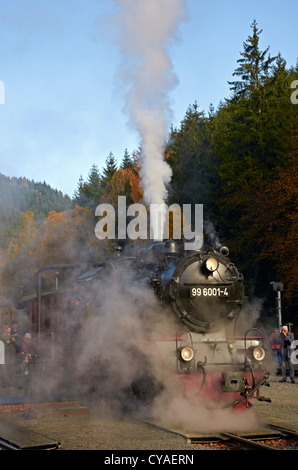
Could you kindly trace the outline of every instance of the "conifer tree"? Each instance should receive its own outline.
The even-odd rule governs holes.
[[[241,77],[241,80],[237,80],[229,83],[234,94],[232,98],[237,99],[241,98],[243,96],[249,97],[252,91],[260,89],[269,75],[276,57],[270,57],[270,53],[266,58],[270,47],[266,47],[265,51],[261,51],[259,47],[260,36],[262,32],[258,27],[256,20],[254,20],[251,26],[253,31],[252,36],[249,36],[248,40],[243,43],[244,52],[240,52],[241,58],[236,61],[240,64],[233,74],[235,76]]]
[[[110,152],[105,162],[106,166],[103,168],[102,173],[102,178],[101,182],[103,191],[105,191],[105,192],[109,190],[109,187],[113,177],[117,171],[117,163],[115,158],[112,152]]]
[[[75,193],[75,200],[77,204],[82,206],[87,207],[94,209],[100,202],[100,199],[102,195],[101,176],[97,167],[94,163],[89,172],[88,177],[85,183],[81,175],[80,177],[77,189]]]
[[[122,160],[120,168],[124,170],[133,168],[134,164],[134,163],[129,154],[127,149],[125,149],[124,155]]]
[[[86,184],[84,187],[84,191],[86,195],[93,199],[94,199],[98,198],[98,202],[99,201],[101,190],[100,192],[101,181],[101,177],[98,169],[96,165],[94,164],[93,164],[88,175],[88,179]]]
[[[176,203],[182,205],[188,203],[195,204],[199,203],[204,204],[204,210],[206,217],[213,209],[213,202],[216,198],[217,188],[216,179],[217,177],[211,150],[209,135],[212,118],[206,118],[203,112],[199,111],[197,103],[189,107],[184,119],[181,123],[181,129],[172,129],[166,151],[166,160],[171,167],[173,172],[172,179],[169,190],[169,204]]]

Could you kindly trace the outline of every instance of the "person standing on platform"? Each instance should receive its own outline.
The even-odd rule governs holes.
[[[16,354],[14,340],[13,336],[11,334],[11,327],[6,325],[5,329],[4,334],[0,336],[0,340],[4,343],[5,361],[3,373],[1,383],[2,386],[8,386],[12,385],[11,376],[15,369],[15,362]]]
[[[23,338],[23,341],[20,350],[20,355],[22,363],[23,387],[26,393],[31,394],[32,374],[33,376],[34,372],[36,361],[36,348],[35,344],[32,340],[31,333],[26,333]]]
[[[295,383],[294,374],[294,370],[293,365],[291,361],[291,345],[294,340],[294,337],[292,333],[288,331],[288,327],[287,326],[283,326],[280,334],[281,338],[281,349],[282,369],[282,373],[283,379],[279,382],[286,382],[287,380],[287,364],[288,362],[289,373],[291,381],[291,383]]]
[[[271,348],[273,355],[276,360],[277,364],[277,366],[280,366],[282,361],[281,360],[281,339],[280,332],[278,328],[275,328],[274,332],[270,335],[270,342]]]

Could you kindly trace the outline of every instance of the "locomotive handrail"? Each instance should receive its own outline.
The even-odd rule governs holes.
[[[262,331],[257,328],[251,328],[247,330],[244,336],[244,343],[245,351],[247,350],[246,345],[246,341],[248,332],[253,331],[253,330],[258,331],[260,335],[259,338],[261,338],[262,343],[263,345],[264,336],[262,332]]]
[[[193,348],[193,343],[192,336],[190,332],[191,331],[189,331],[185,329],[181,329],[183,330],[178,330],[176,333],[176,350],[178,347],[178,340],[182,341],[183,339],[183,335],[180,333],[184,332],[188,335],[191,343],[191,347]],[[177,337],[180,336],[180,338]]]
[[[201,282],[184,282],[183,285],[188,286],[205,286],[209,287],[214,286],[224,286],[228,285],[229,286],[233,284],[233,282],[231,281],[225,282],[227,281],[207,282],[203,282],[199,281]]]

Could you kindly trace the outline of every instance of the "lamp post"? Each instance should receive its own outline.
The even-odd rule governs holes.
[[[280,330],[282,325],[281,306],[281,291],[283,291],[284,287],[283,283],[273,281],[269,283],[271,284],[273,288],[274,289],[272,290],[277,292],[277,308],[278,326],[279,330]]]

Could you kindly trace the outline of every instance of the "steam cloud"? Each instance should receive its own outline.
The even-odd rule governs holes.
[[[93,403],[101,412],[108,415],[122,413],[125,406],[131,412],[136,405],[137,416],[149,418],[171,427],[203,432],[210,431],[243,429],[243,420],[230,409],[225,410],[208,408],[208,401],[199,394],[192,396],[185,396],[172,371],[173,361],[175,364],[175,348],[174,343],[169,357],[164,357],[161,349],[154,347],[154,340],[158,338],[173,337],[181,325],[177,322],[173,312],[161,307],[155,294],[149,286],[136,284],[134,271],[127,267],[117,267],[117,278],[108,276],[101,280],[100,289],[97,282],[88,286],[82,298],[82,305],[86,305],[85,300],[92,299],[93,314],[87,320],[85,311],[83,328],[78,329],[77,320],[83,315],[81,311],[71,313],[77,335],[70,335],[74,353],[75,374],[79,379],[79,393],[88,400],[89,406]],[[136,404],[133,387],[141,380],[141,390],[146,392],[141,401]],[[255,416],[246,414],[245,428],[248,429],[255,424]],[[169,368],[165,367],[164,361],[169,361]],[[57,379],[57,367],[54,375]]]
[[[171,169],[163,157],[163,149],[168,130],[171,114],[169,92],[177,83],[167,48],[170,41],[176,37],[179,23],[186,19],[186,10],[184,0],[115,0],[115,4],[119,7],[116,19],[119,42],[123,56],[123,63],[121,67],[123,82],[126,86],[125,99],[125,108],[129,115],[132,124],[140,134],[142,145],[142,164],[141,175],[145,204],[160,204],[165,203],[167,195],[166,185],[170,182],[172,174]],[[155,226],[151,227],[155,240],[161,237],[155,222]]]
[[[122,415],[125,408],[129,411],[136,411],[140,417],[149,418],[171,428],[191,431],[214,432],[224,430],[248,429],[255,424],[255,415],[245,415],[245,427],[241,416],[234,413],[232,409],[225,410],[211,407],[208,399],[198,392],[193,396],[186,396],[172,371],[175,366],[175,346],[174,341],[165,356],[163,346],[155,346],[155,341],[159,338],[174,338],[181,325],[173,311],[162,307],[157,297],[147,282],[136,282],[137,275],[134,268],[120,263],[110,274],[104,273],[100,280],[88,281],[79,285],[74,297],[80,300],[79,304],[66,302],[68,306],[63,312],[60,334],[54,338],[45,334],[41,341],[38,360],[46,359],[45,375],[41,381],[39,373],[33,377],[32,388],[35,398],[56,396],[57,392],[63,396],[74,393],[106,416]],[[141,393],[150,392],[141,401],[137,400],[133,388],[137,384],[141,385]]]

